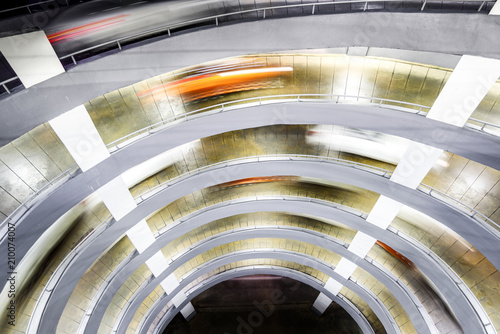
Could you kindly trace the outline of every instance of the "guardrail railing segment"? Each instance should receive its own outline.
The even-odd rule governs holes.
[[[276,103],[313,102],[326,102],[340,104],[353,104],[365,101],[367,105],[388,108],[393,108],[400,111],[408,112],[425,116],[431,107],[419,104],[389,99],[384,98],[360,96],[348,95],[326,94],[283,94],[279,95],[269,95],[240,99],[216,104],[171,117],[167,119],[153,124],[133,132],[121,138],[106,144],[111,153],[130,144],[134,141],[140,139],[164,129],[181,121],[185,121],[214,114],[228,111],[240,108]]]
[[[25,213],[29,211],[34,205],[38,203],[45,197],[49,195],[53,191],[70,179],[74,177],[79,170],[78,166],[75,165],[70,168],[43,186],[43,187],[36,191],[27,199],[16,208],[0,225],[0,233],[1,237],[0,242],[3,242],[7,236],[8,224],[10,223],[15,225],[19,219],[23,217]]]
[[[78,244],[65,258],[57,268],[49,279],[46,286],[36,304],[29,324],[28,329],[36,332],[39,322],[45,311],[45,307],[54,289],[70,265],[80,252],[82,252],[95,239],[99,237],[114,221],[112,216],[110,216],[97,227]],[[325,200],[304,197],[302,198],[295,196],[286,196],[287,198],[313,202],[322,205],[329,206],[360,217],[365,220],[367,215],[359,211],[337,203],[333,203]],[[187,175],[192,174],[200,174],[194,170],[193,172],[188,172],[147,191],[139,196],[135,198],[139,205],[142,201],[175,183]],[[182,223],[189,217],[194,217],[208,210],[208,207],[198,211],[190,213],[161,230],[155,234],[155,239]],[[365,171],[377,174],[382,177],[389,177],[391,172],[375,167],[348,161],[346,165],[356,169],[356,165],[363,167],[369,167]],[[415,240],[393,227],[389,226],[388,230],[401,236],[413,244],[420,245]],[[484,310],[477,310],[478,314],[483,321],[486,328],[489,320],[484,314]],[[269,198],[278,198],[278,196],[258,196],[247,200],[265,200]],[[169,260],[169,264],[186,252],[193,248],[189,247]],[[91,304],[95,305],[101,296],[97,293],[92,300]],[[330,161],[343,163],[342,159],[329,158],[324,161]],[[228,163],[219,163],[211,166],[217,168]],[[213,207],[226,206],[228,203],[218,203]],[[243,199],[239,200],[235,199],[230,201],[235,203],[246,201]],[[481,306],[475,302],[470,303],[475,307]],[[474,296],[468,293],[466,298],[470,299]],[[275,161],[276,156],[267,156]],[[245,160],[245,158],[230,160],[232,161]],[[212,236],[204,240],[207,241],[216,237]],[[84,316],[83,321],[89,320],[87,316]],[[348,244],[344,243],[343,247],[347,248]],[[454,277],[455,282],[461,279]],[[292,160],[299,157],[293,156]],[[257,159],[252,162],[261,161]],[[257,158],[264,158],[263,155]],[[314,159],[319,158],[313,155]],[[384,170],[386,173],[379,173]],[[442,260],[438,263],[443,264]],[[250,230],[255,227],[249,227]]]
[[[346,1],[336,1],[308,3],[260,7],[213,15],[189,20],[177,23],[165,25],[157,28],[101,43],[60,57],[59,59],[71,59],[74,65],[78,64],[75,56],[97,49],[113,45],[119,52],[128,41],[141,41],[148,38],[148,36],[157,36],[159,32],[171,37],[173,30],[202,23],[210,23],[219,26],[223,19],[234,18],[239,18],[247,20],[250,18],[259,19],[263,19],[271,17],[279,17],[284,16],[273,13],[277,10],[299,8],[304,9],[297,15],[311,14],[309,15],[321,14],[321,7],[333,6],[350,5],[348,9],[344,7],[342,12],[351,11],[382,10],[378,7],[372,9],[368,4],[380,3],[384,4],[383,10],[389,10],[384,7],[386,3],[402,3],[402,10],[408,11],[411,7],[403,8],[404,4],[417,3],[421,4],[416,11],[423,11],[430,6],[427,3],[432,4],[436,1],[380,0],[348,0]],[[461,4],[463,9],[466,4],[477,3],[477,12],[480,12],[489,3],[493,3],[496,1],[484,0],[445,0],[440,2],[441,8],[453,3],[453,11],[457,11],[456,5]],[[245,14],[257,14],[254,16],[242,16]],[[309,10],[308,13],[304,12],[305,7]],[[286,16],[293,16],[287,11]],[[393,10],[397,11],[398,7],[394,6]],[[254,6],[258,6],[257,2]],[[359,5],[353,7],[352,5]]]
[[[256,20],[274,17],[282,17],[323,14],[322,8],[341,7],[340,13],[351,12],[378,11],[404,11],[421,12],[425,10],[460,12],[475,12],[487,12],[496,1],[492,0],[451,0],[431,1],[425,0],[421,1],[401,0],[348,0],[346,1],[335,1],[259,7],[259,2],[255,3],[255,8],[213,15],[166,25],[114,39],[63,55],[58,56],[65,67],[77,65],[78,61],[89,58],[101,53],[112,51],[117,52],[121,51],[124,46],[130,45],[160,36],[171,36],[173,32],[202,24],[212,26],[218,26],[226,20],[247,20],[252,18]],[[0,16],[4,13],[25,8],[31,14],[31,7],[39,7],[44,4],[53,3],[61,4],[55,0],[49,0],[12,8],[0,11]],[[5,88],[5,94],[0,93],[0,97],[10,95],[10,90]],[[289,9],[297,9],[301,9],[300,13],[290,13]],[[285,15],[275,13],[281,10],[287,10]],[[324,11],[324,14],[335,14],[331,11]],[[64,0],[66,6],[69,0]],[[393,6],[388,10],[387,6]],[[71,63],[65,63],[68,59]],[[245,14],[256,14],[251,16]],[[457,5],[461,5],[460,10]],[[399,6],[392,4],[401,4]]]
[[[230,101],[202,108],[166,119],[131,133],[106,145],[111,154],[129,145],[138,140],[177,124],[180,122],[189,121],[194,119],[241,108],[274,103],[311,102],[343,103],[352,104],[361,101],[366,101],[367,105],[394,109],[399,111],[412,113],[422,116],[426,116],[431,107],[419,104],[383,98],[345,95],[319,94],[286,94],[282,95],[273,95],[249,98]],[[57,177],[32,195],[3,221],[0,225],[1,242],[7,236],[6,227],[8,222],[16,222],[31,207],[30,203],[34,203],[35,198],[46,192],[52,185],[63,179],[66,181],[73,177],[79,169],[77,164]],[[482,217],[481,219],[497,229],[497,224],[491,225],[490,219],[479,213],[474,218]],[[500,137],[500,125],[496,125],[489,123],[484,124],[493,127],[498,130],[498,134]],[[470,126],[475,130],[476,125]],[[435,189],[434,194],[440,193]],[[476,122],[481,122],[475,119],[471,119]],[[21,215],[18,214],[25,208]],[[65,180],[65,175],[69,176]]]

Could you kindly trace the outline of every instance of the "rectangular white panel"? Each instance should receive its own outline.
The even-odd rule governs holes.
[[[178,286],[179,286],[179,283],[177,279],[173,273],[172,273],[160,283],[163,288],[167,294],[171,294],[174,289]]]
[[[367,218],[367,222],[371,223],[383,229],[387,229],[387,228],[403,206],[401,203],[381,195],[377,201],[369,214]]]
[[[168,267],[168,263],[166,259],[161,251],[156,252],[151,258],[146,261],[146,264],[148,267],[152,272],[155,277],[157,277]]]
[[[127,235],[140,254],[149,246],[154,243],[155,239],[150,229],[145,220],[142,220],[126,232]]]
[[[110,156],[108,151],[86,109],[84,105],[81,105],[49,121],[49,123],[70,153],[82,171],[86,171]]]
[[[362,258],[364,258],[376,242],[376,239],[366,234],[361,232],[357,232],[357,233],[351,242],[348,248],[348,250],[352,252]]]
[[[500,15],[500,1],[496,1],[493,7],[489,13],[489,15]]]
[[[23,84],[27,88],[53,77],[65,71],[55,52],[43,31],[37,31],[29,33],[0,38],[0,50]]]
[[[315,301],[313,305],[313,308],[317,310],[319,313],[320,314],[324,313],[324,312],[328,307],[331,304],[332,300],[324,294],[322,293],[320,293]]]
[[[413,141],[407,149],[392,175],[391,180],[410,188],[416,189],[434,165],[436,161],[442,153],[444,151],[424,144],[414,142]]]
[[[184,318],[188,319],[195,311],[194,307],[193,307],[192,303],[189,303],[180,311]]]
[[[350,261],[345,258],[341,258],[336,268],[335,267],[335,272],[347,279],[351,276],[354,271],[356,270],[357,266],[356,264]]]
[[[131,211],[137,206],[129,190],[120,175],[118,177],[112,180],[100,188],[96,191],[99,196],[103,201],[106,206],[115,219],[118,220],[122,218]]]
[[[331,278],[329,278],[326,283],[324,287],[330,292],[334,295],[337,295],[340,291],[342,289],[343,285],[337,281]]]
[[[427,116],[429,118],[441,121],[450,124],[462,127],[490,89],[493,84],[500,76],[500,60],[473,56],[463,55],[433,105]]]
[[[181,291],[175,295],[172,299],[172,303],[177,307],[179,307],[187,298],[183,291]]]

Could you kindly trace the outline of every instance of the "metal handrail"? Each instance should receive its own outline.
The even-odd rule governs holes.
[[[113,216],[109,216],[105,221],[98,225],[98,227],[84,238],[63,260],[56,269],[38,299],[29,322],[27,334],[36,333],[38,329],[39,322],[45,310],[46,305],[51,295],[52,291],[68,268],[69,265],[78,254],[80,252],[88,246],[88,241],[96,238],[109,227],[113,220]],[[182,180],[186,176],[194,174],[198,174],[203,171],[213,168],[218,168],[221,166],[227,166],[230,162],[246,160],[250,158],[239,158],[202,167],[192,171],[184,173],[147,191],[134,199],[139,203],[145,200],[143,196],[147,195],[147,198],[167,187]],[[327,157],[326,160],[343,164],[355,168],[357,167],[363,170],[368,171],[386,177],[390,176],[392,172],[373,166],[341,159]],[[298,155],[294,156],[284,155],[292,159],[297,159],[307,157],[306,155]],[[308,156],[324,161],[326,157]],[[262,156],[253,157],[254,161],[261,161]],[[277,155],[265,157],[277,157]]]
[[[265,155],[245,157],[237,158],[215,163],[192,170],[177,176],[158,185],[150,189],[138,196],[134,197],[135,202],[139,204],[143,202],[148,198],[165,189],[181,181],[187,176],[192,175],[198,175],[209,170],[214,170],[231,165],[242,163],[253,163],[265,161],[275,161],[277,157],[284,160],[295,161],[301,159],[305,161],[314,160],[318,160],[321,162],[327,162],[341,165],[366,171],[386,178],[390,178],[392,171],[361,163],[337,158],[309,155],[274,154],[276,155]]]
[[[430,110],[431,107],[419,104],[383,98],[347,95],[323,94],[284,94],[282,95],[272,95],[242,99],[222,103],[202,108],[183,114],[171,117],[167,119],[153,124],[131,133],[106,145],[108,149],[112,153],[125,147],[137,140],[173,125],[178,121],[188,121],[196,118],[201,117],[231,110],[236,107],[241,108],[250,106],[275,103],[306,102],[316,102],[351,103],[355,100],[379,101],[376,103],[369,103],[373,106],[389,108],[393,107],[395,110],[412,113],[423,116],[427,115],[425,110]],[[24,207],[28,211],[29,209],[28,204],[44,191],[67,174],[71,176],[70,174],[76,170],[79,166],[75,165],[58,176],[32,195],[12,212],[0,225],[0,234],[2,233],[8,221],[12,221],[14,216]],[[384,102],[404,105],[417,108],[413,109],[385,104]],[[8,233],[4,233],[0,240],[1,243]],[[486,124],[500,128],[499,126],[489,123]],[[315,99],[311,97],[320,97],[323,99]],[[246,104],[240,104],[243,102],[250,102]],[[478,122],[475,118],[470,120]]]
[[[443,268],[446,269],[445,272],[455,284],[460,289],[480,320],[487,334],[496,334],[496,332],[487,313],[475,295],[459,276],[456,273],[442,258],[438,256],[431,250],[420,243],[411,236],[392,226],[388,226],[387,230],[399,236],[415,246],[428,255],[430,259]]]
[[[45,311],[45,306],[40,310],[41,304],[46,304],[52,291],[59,281],[62,276],[66,271],[68,266],[76,256],[81,252],[83,248],[88,246],[87,244],[89,240],[97,238],[113,221],[113,217],[110,216],[103,222],[90,234],[68,254],[55,271],[53,276],[49,280],[44,291],[42,293],[43,296],[39,297],[36,304],[29,324],[28,329],[32,329],[32,321],[36,327],[40,318]],[[334,203],[334,207],[344,211],[358,216],[366,220],[366,214],[357,214],[355,209],[350,210],[343,205]],[[175,226],[182,223],[186,217],[182,217],[164,229],[159,231],[155,238],[159,235],[163,234]],[[307,200],[315,203],[332,206],[332,204],[328,204],[328,201],[313,198]],[[139,203],[143,202],[142,196],[152,191],[153,189],[149,190],[134,199],[138,200],[138,198],[142,199]],[[405,233],[394,232],[393,228],[390,227],[387,229],[404,237]],[[177,179],[193,173],[191,172],[187,172],[176,178]],[[190,216],[199,214],[201,212],[194,212],[187,215]],[[353,165],[369,166],[367,165],[350,162]],[[217,206],[227,205],[226,203],[222,204],[218,202]],[[381,169],[377,167],[368,166],[373,169]],[[202,213],[208,209],[201,209]],[[338,159],[330,158],[334,160],[341,160],[343,159]],[[260,200],[257,196],[254,200]],[[215,165],[219,165],[224,163],[213,164]],[[261,199],[268,199],[265,196]],[[190,246],[188,250],[193,249]],[[159,189],[154,192],[157,193]],[[168,262],[171,263],[172,259]],[[245,158],[239,158],[242,160]],[[154,188],[160,187],[160,185]],[[168,181],[173,181],[173,179]]]
[[[49,279],[43,290],[38,298],[30,318],[26,332],[26,334],[36,334],[38,331],[38,327],[41,319],[46,310],[47,303],[51,296],[53,291],[68,268],[68,267],[82,250],[88,246],[88,241],[97,238],[102,232],[108,228],[114,217],[110,216],[95,228],[92,232],[85,236],[81,242],[73,248],[67,256],[63,259]]]
[[[0,243],[3,242],[7,235],[7,233],[3,234],[4,230],[7,231],[7,223],[11,222],[16,216],[17,218],[14,222],[14,224],[17,224],[18,218],[22,217],[26,212],[30,210],[35,203],[35,199],[43,193],[47,194],[48,189],[51,188],[50,191],[55,190],[51,187],[61,181],[63,182],[57,186],[59,186],[75,176],[75,172],[79,170],[78,165],[74,165],[64,172],[46,184],[35,192],[22,203],[10,214],[0,224],[0,234],[1,235]],[[66,177],[68,178],[62,181],[62,179]]]
[[[22,6],[15,7],[3,10],[0,10],[0,13],[3,13],[11,11],[20,9],[27,8],[30,14],[32,13],[30,9],[30,7],[34,6],[38,6],[47,3],[56,2],[59,6],[60,4],[55,0],[46,0],[48,1],[43,1],[31,4],[29,4]],[[68,4],[69,6],[68,0],[65,0],[67,6]]]
[[[98,290],[94,295],[91,300],[79,324],[76,334],[84,334],[85,328],[95,307],[100,300],[106,290],[111,282],[127,264],[138,254],[138,250],[133,250],[109,275],[105,278]]]
[[[166,25],[139,33],[133,34],[106,42],[90,47],[76,51],[58,58],[61,59],[71,58],[74,64],[77,64],[76,59],[73,57],[79,54],[111,44],[116,44],[120,51],[122,48],[122,42],[127,40],[136,39],[143,36],[153,35],[160,32],[167,32],[168,36],[171,36],[171,29],[187,26],[207,21],[215,21],[215,25],[219,26],[219,19],[225,17],[250,13],[258,13],[262,12],[262,19],[266,19],[266,11],[281,9],[311,7],[311,15],[314,15],[316,11],[316,6],[337,5],[346,4],[361,3],[365,4],[363,11],[368,10],[368,3],[381,2],[404,2],[404,0],[353,0],[349,1],[335,1],[316,3],[295,4],[291,5],[270,6],[266,7],[241,10],[235,12],[219,14],[196,19],[189,20],[168,25]],[[455,3],[476,2],[481,3],[478,12],[482,9],[485,3],[490,2],[496,2],[492,0],[472,0],[468,1],[464,0],[440,0],[441,3],[449,2],[450,3]],[[421,9],[423,11],[428,0],[424,0]]]
[[[293,196],[289,195],[285,196],[267,195],[265,196],[260,196],[239,198],[213,204],[208,207],[202,208],[184,216],[162,228],[156,233],[154,235],[155,239],[166,233],[168,233],[174,228],[178,226],[188,219],[192,219],[208,211],[224,207],[230,205],[245,203],[253,201],[266,201],[276,199],[299,201],[314,203],[316,204],[334,208],[344,212],[361,218],[366,220],[367,214],[348,206],[343,205],[338,203],[309,197]]]
[[[477,127],[473,124],[467,123],[464,125],[469,128],[493,135],[498,136],[500,136],[500,126],[499,124],[495,124],[474,118],[471,117],[467,120],[474,122],[479,123],[479,126]],[[493,127],[499,130],[499,132],[495,133],[490,132],[485,130],[486,126]]]
[[[82,49],[76,51],[63,56],[59,57],[60,60],[71,58],[74,64],[77,65],[76,55],[110,45],[116,44],[119,50],[122,50],[122,45],[123,41],[136,39],[142,36],[151,36],[159,32],[166,31],[171,37],[171,29],[187,26],[201,22],[214,20],[217,27],[219,24],[219,18],[255,12],[258,13],[262,11],[262,18],[266,19],[266,11],[300,7],[312,7],[311,15],[315,14],[316,6],[335,5],[361,3],[365,4],[363,11],[368,10],[368,3],[385,2],[404,2],[404,0],[352,0],[350,1],[336,1],[317,3],[312,3],[288,5],[272,6],[251,9],[209,16],[201,18],[185,21],[163,26],[157,28],[115,39]],[[479,13],[486,3],[497,1],[493,0],[440,0],[441,3],[449,2],[454,3],[477,2],[481,4],[478,9]],[[42,2],[36,3],[0,11],[0,13],[23,8],[28,8],[31,14],[29,7],[51,2],[55,2],[55,0],[49,0]],[[423,4],[420,11],[424,10],[428,0],[422,0]],[[9,95],[10,91],[4,86]],[[68,0],[65,0],[68,6]]]
[[[416,189],[444,203],[452,206],[459,209],[462,212],[479,222],[491,232],[499,236],[500,229],[500,225],[492,220],[488,217],[480,212],[457,199],[454,198],[448,195],[425,184],[421,183]],[[492,226],[495,230],[491,230]],[[486,226],[484,222],[488,223]]]
[[[275,160],[275,158],[287,158],[290,160],[296,160],[300,159],[309,160],[314,159],[323,162],[338,164],[363,170],[383,177],[388,178],[392,175],[392,171],[377,167],[365,164],[337,158],[308,155],[298,155],[277,154],[273,155],[267,155],[244,157],[232,159],[201,167],[191,171],[182,174],[164,182],[150,189],[138,196],[137,195],[134,199],[138,205],[148,198],[165,189],[177,183],[182,179],[189,175],[197,175],[208,170],[215,169],[242,162],[249,163],[264,161]],[[428,195],[451,207],[458,209],[477,221],[489,223],[486,225],[481,225],[494,227],[496,230],[487,229],[497,235],[500,230],[500,226],[495,222],[478,211],[468,206],[460,201],[433,188],[421,182],[417,189],[423,193]],[[482,219],[474,218],[478,216]]]
[[[16,80],[20,78],[18,76],[14,76],[16,77],[13,77],[9,79],[5,80],[1,82],[0,83],[0,84],[9,95],[11,94],[11,92],[7,86],[5,85],[8,83]]]
[[[329,102],[337,104],[347,103],[348,104],[354,102],[353,99],[370,101],[379,101],[375,103],[368,102],[369,105],[377,107],[391,108],[397,110],[416,114],[422,116],[426,116],[431,107],[425,105],[385,98],[336,94],[283,94],[279,95],[268,95],[235,100],[212,105],[207,107],[200,108],[186,113],[174,116],[167,119],[150,125],[133,132],[109,143],[105,145],[111,153],[127,146],[136,140],[141,139],[173,125],[178,124],[176,121],[187,121],[192,119],[232,110],[236,107],[241,108],[259,105],[277,103],[308,102]],[[480,131],[494,135],[500,136],[500,132],[496,134],[484,131],[485,126],[491,126],[500,129],[500,125],[486,122],[473,118],[469,118],[470,121],[482,123],[483,125]],[[475,125],[466,123],[465,126],[469,128],[476,129]],[[392,104],[397,104],[406,106],[407,107],[396,106]],[[419,109],[411,109],[411,107],[417,108]],[[244,105],[243,102],[249,102]]]
[[[238,267],[221,272],[207,278],[201,282],[188,289],[185,293],[187,298],[201,288],[217,280],[220,275],[229,274],[233,272],[243,272],[259,268],[265,268],[278,270],[281,272],[289,272],[296,273],[297,270],[283,266],[277,265],[250,265],[248,266]],[[171,306],[163,316],[163,317],[155,328],[153,333],[158,334],[163,330],[166,325],[165,323],[168,319],[168,314],[176,310],[175,306]],[[319,285],[324,286],[325,284],[323,281],[306,273],[299,272],[304,275],[304,278]],[[395,325],[393,316],[388,310],[385,305],[382,304],[382,310],[393,326]],[[362,285],[354,282],[369,295],[380,305],[380,301],[377,302],[378,299],[372,292]],[[350,305],[354,305],[347,297],[339,293],[336,297],[343,296],[342,300],[348,300]],[[355,305],[356,313],[361,314],[364,321],[368,321]],[[396,333],[399,333],[399,327],[397,327]]]
[[[202,108],[197,109],[183,114],[177,115],[135,131],[123,137],[109,143],[105,146],[112,152],[127,146],[134,141],[134,136],[138,139],[148,136],[171,125],[177,124],[176,121],[185,121],[231,110],[236,107],[241,108],[259,105],[275,103],[310,102],[330,102],[338,104],[345,103],[353,103],[351,99],[373,101],[377,101],[377,103],[368,103],[371,105],[381,107],[392,107],[399,111],[403,111],[421,115],[425,115],[425,110],[430,110],[431,107],[419,104],[385,98],[332,94],[283,94],[279,95],[269,95],[235,100],[217,104]],[[402,107],[386,104],[383,102],[405,105],[409,107]],[[319,97],[322,99],[314,99],[314,97]],[[411,109],[410,107],[414,107],[419,109]],[[199,114],[192,118],[195,114]],[[248,102],[245,104],[241,103]],[[122,145],[118,144],[125,143]]]

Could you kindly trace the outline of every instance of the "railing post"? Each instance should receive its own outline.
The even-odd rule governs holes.
[[[121,45],[119,41],[117,41],[118,46],[121,51],[122,49]]]
[[[483,1],[480,6],[478,10],[479,13],[482,9],[486,1]]]
[[[171,35],[170,29],[167,29],[168,35],[168,36],[172,36]]]
[[[3,87],[8,94],[11,94],[10,90],[8,88],[5,84],[2,84]]]
[[[315,11],[315,6],[313,3],[312,8],[312,15],[314,15]]]
[[[218,18],[217,17],[215,18],[216,22],[216,26],[220,25],[218,23]]]
[[[363,11],[366,11],[368,3],[368,1],[366,2],[365,3]]]
[[[76,65],[77,63],[74,57],[74,55],[71,55],[71,59],[72,59],[74,64]]]
[[[27,8],[30,14],[32,13],[30,9],[30,7],[28,4]]]
[[[424,0],[424,2],[421,8],[421,11],[423,11],[426,5],[426,1],[428,0]]]
[[[266,17],[266,9],[264,9],[263,12],[263,19],[267,18]]]

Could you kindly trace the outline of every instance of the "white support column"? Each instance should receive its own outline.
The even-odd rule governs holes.
[[[500,75],[500,60],[469,56],[463,56],[430,110],[426,117],[460,127],[464,125],[479,104]],[[392,181],[415,190],[437,161],[443,150],[419,143],[412,142],[407,149],[391,177]],[[396,201],[381,195],[365,221],[385,230],[398,214],[403,205]],[[366,256],[375,243],[375,239],[361,232],[357,232],[348,249],[362,258]],[[348,279],[356,269],[357,265],[342,257],[334,271]],[[313,308],[321,314],[327,309],[329,303],[325,306],[325,302],[331,301],[326,295],[320,294],[314,303]],[[333,287],[332,292],[338,293],[342,286],[338,283],[330,283],[330,278],[326,283]]]
[[[489,15],[500,15],[500,1],[497,1],[493,6],[493,8],[491,8]]]
[[[51,126],[68,150],[78,165],[84,172],[93,167],[110,156],[108,151],[88,113],[84,105],[81,105],[55,118],[49,122]]]
[[[466,122],[488,92],[500,75],[500,60],[473,56],[463,55],[443,89],[426,117],[457,126],[462,127]]]
[[[184,318],[189,321],[196,313],[194,307],[190,301],[184,308],[180,311]]]
[[[494,5],[490,12],[489,11],[489,15],[500,15],[500,1],[497,0]]]
[[[155,239],[153,234],[146,221],[142,220],[126,232],[127,235],[140,254],[152,244],[154,243]]]
[[[145,263],[150,269],[155,277],[157,277],[168,267],[168,263],[161,250],[152,257]],[[173,272],[168,277],[163,280],[160,284],[165,292],[169,295],[180,285]],[[179,291],[172,299],[172,301],[175,307],[179,307],[187,298],[187,297],[183,291]],[[194,308],[191,303],[188,303],[181,311],[181,312],[187,321],[195,312]]]
[[[0,50],[5,57],[7,61],[25,87],[28,88],[55,76],[65,71],[52,46],[43,31],[37,31],[1,38],[0,39]]]
[[[113,217],[118,221],[125,216],[137,206],[128,188],[120,175],[100,188],[96,190],[97,193],[104,203],[110,212]]]

